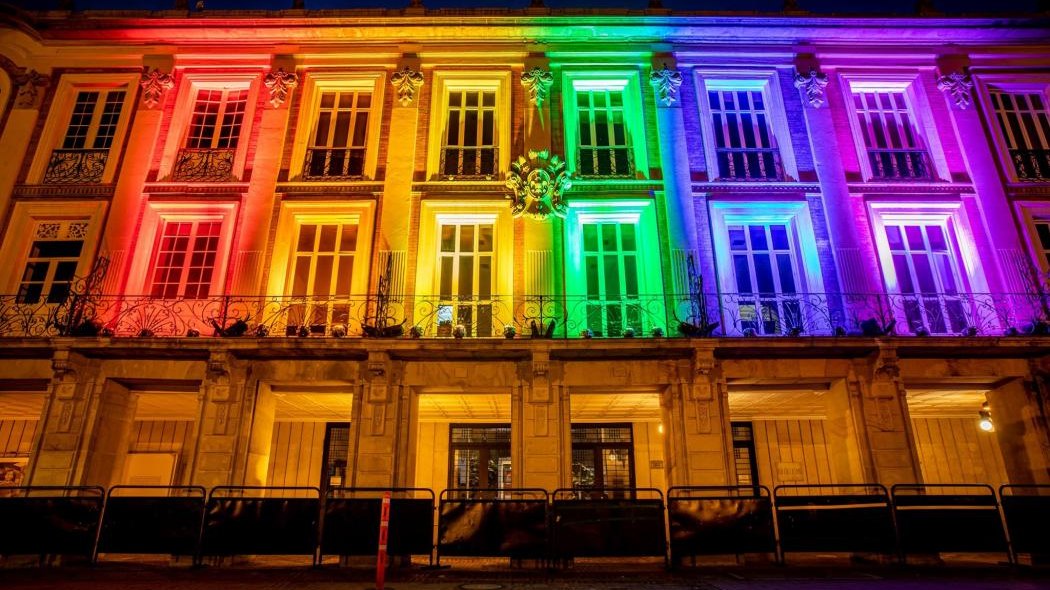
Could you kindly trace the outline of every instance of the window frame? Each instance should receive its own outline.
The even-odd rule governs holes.
[[[1033,285],[1041,291],[1045,288],[1044,279],[1050,276],[1050,248],[1044,250],[1041,245],[1035,225],[1040,222],[1045,222],[1050,226],[1050,203],[1043,201],[1017,201],[1015,203],[1021,228],[1025,234],[1023,241],[1030,257],[1028,260],[1037,274],[1038,285]],[[1028,269],[1024,269],[1024,275],[1028,275]]]
[[[583,181],[601,181],[609,179],[648,179],[650,175],[646,141],[646,117],[639,70],[629,69],[589,71],[569,69],[562,71],[561,76],[565,162],[569,175]],[[579,148],[577,95],[580,90],[601,90],[620,91],[623,96],[624,122],[632,167],[630,176],[580,176],[576,153]]]
[[[991,73],[987,74],[974,75],[976,94],[987,126],[991,131],[996,157],[1002,172],[1009,183],[1024,184],[1045,184],[1050,181],[1021,181],[1009,155],[1008,143],[997,118],[991,96],[992,92],[996,90],[1008,93],[1041,93],[1044,101],[1044,106],[1050,115],[1050,75],[1012,75]]]
[[[501,184],[510,166],[512,146],[511,141],[511,128],[513,124],[513,116],[511,108],[511,71],[457,70],[445,70],[435,69],[432,74],[433,86],[431,93],[429,129],[427,137],[429,146],[426,153],[426,178],[432,182],[489,182]],[[441,171],[443,145],[447,127],[450,91],[495,91],[495,112],[496,170],[491,179],[480,177],[465,177],[460,180],[449,179]]]
[[[153,270],[162,238],[161,232],[168,221],[221,221],[219,240],[216,251],[216,262],[213,269],[208,298],[220,297],[226,294],[227,284],[226,280],[232,253],[232,245],[235,222],[239,207],[235,202],[215,203],[205,203],[150,199],[144,206],[136,259],[130,271],[129,290],[128,295],[152,298]],[[184,299],[181,292],[177,299]]]
[[[841,87],[859,167],[863,181],[869,183],[915,184],[951,181],[952,177],[947,163],[930,104],[923,82],[927,72],[887,72],[883,73],[859,72],[838,72]],[[930,177],[926,179],[891,180],[875,178],[869,160],[869,156],[854,101],[854,92],[902,92],[918,138],[923,142],[930,169]]]
[[[180,77],[168,134],[165,140],[157,177],[163,179],[173,176],[180,151],[185,148],[190,131],[199,90],[231,90],[248,89],[248,94],[241,126],[238,137],[237,146],[234,150],[234,160],[231,173],[235,179],[243,179],[252,133],[252,127],[256,114],[261,83],[261,71],[218,73],[195,71],[184,71]],[[215,181],[187,181],[195,183],[207,183]]]
[[[122,153],[126,141],[138,95],[137,89],[139,74],[62,74],[54,95],[54,99],[48,111],[45,123],[27,175],[27,183],[34,184],[42,183],[54,151],[61,148],[69,125],[78,94],[83,91],[116,91],[123,90],[125,94],[111,145],[108,150],[105,168],[99,184],[110,184],[115,182],[118,156]]]
[[[292,146],[290,178],[296,182],[323,183],[340,183],[370,181],[375,179],[379,161],[379,145],[384,112],[384,105],[387,74],[381,71],[355,71],[351,72],[307,71],[304,76],[299,112]],[[312,146],[320,111],[320,102],[324,92],[343,92],[347,91],[370,92],[372,96],[366,135],[365,158],[361,179],[328,179],[311,177],[307,182],[304,175],[307,152]]]
[[[695,69],[694,76],[698,103],[700,110],[701,133],[709,179],[715,181],[757,183],[779,183],[796,181],[799,175],[783,98],[780,92],[779,75],[776,70],[749,70]],[[763,94],[770,136],[780,159],[782,178],[769,180],[746,180],[722,176],[718,161],[712,112],[708,92],[715,91],[740,90],[759,91]]]

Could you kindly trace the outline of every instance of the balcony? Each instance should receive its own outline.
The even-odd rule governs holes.
[[[927,161],[926,152],[921,150],[897,149],[868,149],[869,161],[873,178],[877,180],[902,181],[915,180],[928,180],[932,178]]]
[[[486,298],[421,296],[412,298],[393,296],[381,301],[375,297],[220,296],[203,299],[163,299],[146,296],[72,296],[60,303],[21,303],[17,295],[0,296],[0,337],[101,336],[132,337],[329,337],[396,336],[426,338],[502,338],[511,332],[521,337],[562,338],[625,338],[653,336],[767,337],[904,336],[977,336],[1050,335],[1050,296],[1034,294],[976,294],[964,295],[804,294],[711,293],[700,295],[643,295],[605,299],[538,295]]]
[[[105,170],[109,149],[55,149],[52,154],[43,178],[43,184],[84,184],[101,182]]]
[[[345,180],[359,180],[363,178],[365,155],[365,148],[311,148],[307,150],[303,171],[303,179],[311,181],[328,180],[336,181]]]
[[[1010,150],[1010,156],[1016,172],[1018,180],[1025,182],[1043,182],[1050,181],[1050,150],[1044,149],[1037,150]]]
[[[580,147],[577,152],[577,175],[582,177],[603,178],[630,178],[634,176],[634,170],[631,151],[628,147],[606,147]]]
[[[783,179],[783,173],[778,150],[769,148],[717,148],[716,152],[721,180],[751,181],[777,181]]]
[[[441,153],[440,169],[442,178],[450,180],[455,179],[469,179],[492,180],[497,177],[498,147],[475,147],[443,146]]]
[[[236,148],[183,148],[178,152],[172,174],[172,179],[178,181],[201,182],[226,182],[236,180],[233,174]]]

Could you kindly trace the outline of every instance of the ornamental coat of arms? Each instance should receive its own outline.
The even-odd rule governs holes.
[[[556,155],[551,156],[547,150],[529,150],[528,158],[520,155],[512,165],[505,185],[511,190],[512,212],[514,217],[527,216],[534,219],[542,220],[553,214],[559,217],[565,217],[567,204],[563,198],[563,192],[571,187],[571,182],[566,170],[565,162]]]

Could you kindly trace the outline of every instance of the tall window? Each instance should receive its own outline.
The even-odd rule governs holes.
[[[350,422],[330,422],[326,423],[322,462],[322,473],[320,485],[321,489],[325,490],[331,487],[341,487],[347,484],[346,476],[347,462],[349,452]]]
[[[248,89],[220,90],[214,89],[200,89],[197,94],[186,143],[186,147],[192,149],[225,149],[237,147],[240,131],[247,105]]]
[[[22,304],[51,303],[63,303],[69,294],[83,250],[87,226],[86,222],[55,221],[37,223],[18,289],[17,301]]]
[[[578,173],[583,176],[628,176],[633,173],[625,119],[624,91],[617,89],[597,89],[576,91],[577,103],[578,137]]]
[[[364,175],[368,125],[372,94],[367,91],[322,92],[313,140],[307,152],[304,175],[308,178],[358,178]]]
[[[483,177],[495,175],[497,165],[496,92],[491,90],[462,90],[454,89],[449,91],[448,100],[448,113],[441,157],[441,174],[446,177]]]
[[[624,223],[589,223],[582,226],[584,245],[583,250],[587,300],[587,328],[599,335],[617,337],[622,335],[625,328],[644,330],[639,298],[639,256],[637,240],[637,225]]]
[[[60,147],[53,152],[43,179],[44,183],[98,182],[102,179],[109,150],[113,143],[126,94],[124,90],[78,91],[68,126]]]
[[[734,462],[738,485],[745,486],[758,485],[758,473],[755,449],[753,427],[752,422],[732,422],[731,427],[733,447]]]
[[[1038,92],[1023,92],[1011,93],[996,91],[991,93],[993,107],[1008,148],[1010,159],[1019,180],[1026,181],[1041,181],[1050,180],[1050,116],[1047,111],[1044,96]]]
[[[1037,242],[1035,245],[1037,254],[1044,269],[1050,269],[1050,218],[1044,216],[1040,216],[1033,220],[1033,226],[1035,230]]]
[[[737,305],[740,329],[760,334],[779,334],[789,330],[802,328],[801,310],[798,296],[799,288],[799,277],[793,243],[792,229],[788,223],[753,224],[728,225],[729,242],[738,298]]]
[[[439,335],[447,336],[452,334],[453,324],[462,325],[468,334],[479,336],[493,336],[493,313],[492,290],[494,279],[494,227],[492,223],[466,223],[462,224],[444,224],[440,225],[439,270],[439,295],[440,301],[437,315]]]
[[[926,150],[918,133],[903,91],[860,91],[853,94],[854,104],[859,126],[865,145],[872,175],[876,179],[887,180],[929,179],[931,175]]]
[[[573,487],[578,487],[602,489],[609,488],[634,488],[635,483],[632,424],[571,424],[572,446],[572,471]],[[612,495],[625,496],[626,492]]]
[[[907,222],[894,223],[886,222],[885,231],[893,268],[901,298],[901,306],[909,329],[913,332],[926,331],[930,333],[959,333],[967,327],[964,303],[959,297],[962,283],[946,226],[939,223]]]
[[[510,437],[511,429],[510,425],[482,425],[478,424],[464,425],[451,424],[450,429],[449,472],[449,488],[461,490],[499,490],[513,487],[511,464]]]
[[[782,177],[778,151],[773,139],[766,103],[761,90],[712,90],[708,93],[720,178],[743,180],[775,180]]]
[[[349,222],[332,222],[328,223],[303,223],[299,227],[292,267],[291,295],[296,302],[289,311],[288,330],[291,334],[303,329],[311,333],[324,333],[333,324],[346,324],[350,319],[350,300],[358,235],[358,224]]]
[[[199,299],[208,297],[213,283],[222,222],[215,220],[188,221],[165,221],[163,225],[154,261],[150,293],[151,297]]]

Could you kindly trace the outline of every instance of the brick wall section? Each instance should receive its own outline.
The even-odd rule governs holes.
[[[509,92],[510,96],[510,118],[511,124],[510,145],[505,148],[500,146],[501,150],[508,149],[509,162],[515,161],[518,155],[524,155],[525,137],[525,115],[527,111],[536,108],[526,100],[524,87],[520,82],[523,69],[515,66],[511,71]],[[501,178],[505,178],[506,170],[500,170]]]
[[[697,92],[694,75],[692,69],[682,70],[683,82],[679,92],[679,96],[683,117],[684,131],[688,148],[688,154],[691,180],[698,181],[707,180],[707,173],[700,110],[697,98]]]
[[[291,160],[293,147],[299,133],[311,133],[311,129],[299,130],[299,118],[303,107],[305,80],[298,87],[294,89],[288,102],[288,127],[280,161],[280,169],[278,173],[278,182],[286,182],[291,178],[299,175],[302,163],[293,164]]]
[[[952,119],[951,107],[941,91],[937,89],[935,74],[931,71],[923,71],[918,78],[929,104],[930,114],[935,124],[936,131],[943,151],[943,158],[949,169],[951,179],[960,182],[969,182],[969,177],[965,160],[957,137]],[[941,156],[932,149],[929,156],[936,161]],[[985,138],[973,138],[979,141],[986,141]]]
[[[697,231],[698,257],[696,261],[696,269],[704,279],[704,290],[709,293],[717,292],[718,288],[710,218],[708,208],[708,195],[699,195],[694,198],[695,219]]]
[[[54,115],[51,110],[54,102],[60,78],[67,70],[56,69],[52,72],[50,85],[41,90],[45,93],[40,106],[40,113],[38,117],[26,151],[18,177],[18,183],[25,183],[30,169],[38,151],[44,127],[49,117]],[[17,87],[13,92],[17,93]]]
[[[385,179],[386,165],[391,144],[390,130],[391,118],[396,98],[396,89],[389,83],[389,73],[382,83],[386,85],[383,89],[383,99],[382,104],[373,104],[369,125],[380,124],[380,135],[377,150],[377,165],[374,180],[381,182]]]
[[[825,104],[820,108],[830,108],[838,140],[840,158],[847,180],[851,182],[857,182],[861,180],[861,176],[857,151],[855,146],[848,107],[844,102],[843,90],[840,79],[835,71],[831,70],[826,72],[829,77],[829,83],[825,90]]]
[[[562,70],[558,68],[552,68],[554,80],[549,93],[550,116],[551,144],[552,152],[561,156],[564,161],[568,161],[568,152],[575,147],[565,145],[565,137],[563,107]],[[570,191],[570,200],[572,194]]]
[[[157,142],[153,151],[153,159],[147,181],[158,181],[159,170],[163,156],[164,149],[169,141],[169,135],[174,131],[177,135],[181,130],[172,130],[172,124],[173,116],[176,110],[177,98],[183,85],[190,83],[177,71],[173,73],[175,85],[165,94],[163,103],[163,115],[157,137]],[[190,104],[184,108],[192,109],[192,103],[195,97],[191,95],[189,99]],[[179,137],[172,137],[170,142],[178,142]]]
[[[431,123],[441,124],[442,118],[440,114],[431,113],[432,102],[431,98],[434,82],[434,68],[424,68],[424,83],[417,92],[418,121],[416,138],[415,167],[414,181],[419,182],[426,181],[428,153],[427,153],[430,129]],[[414,273],[414,266],[410,265],[409,267]]]
[[[806,289],[811,292],[818,292],[837,293],[841,291],[828,228],[822,197],[818,195],[811,195],[806,197],[809,208],[810,218],[813,228],[813,232],[824,285],[806,285]]]
[[[804,106],[799,92],[793,85],[794,69],[777,69],[777,78],[780,93],[783,100],[786,120],[789,132],[791,145],[795,158],[798,171],[798,180],[804,182],[815,182],[817,179],[803,110]]]
[[[662,169],[660,165],[660,146],[659,129],[657,124],[655,94],[649,83],[649,67],[641,67],[639,71],[639,84],[642,97],[641,105],[642,111],[643,130],[648,161],[648,178],[658,180],[663,177]]]
[[[250,180],[262,125],[262,119],[265,109],[272,108],[268,103],[268,92],[260,78],[252,82],[259,88],[252,119],[243,121],[238,146],[246,150],[245,167],[241,180],[246,182]],[[242,142],[247,142],[245,146]]]

